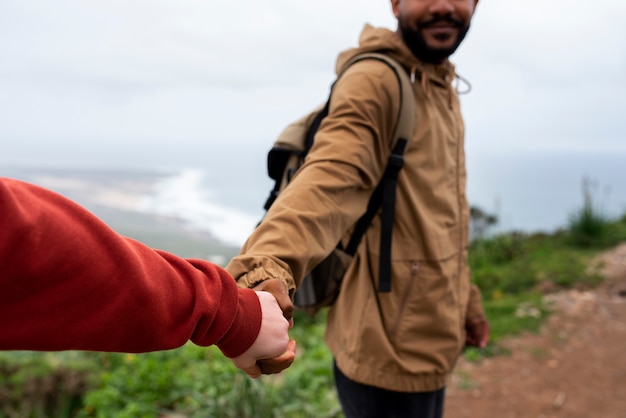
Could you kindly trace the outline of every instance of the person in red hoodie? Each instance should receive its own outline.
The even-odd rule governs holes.
[[[230,274],[220,267],[204,260],[184,259],[163,251],[152,249],[137,241],[117,234],[94,215],[79,205],[49,190],[13,179],[0,178],[0,334],[0,350],[81,350],[137,353],[177,348],[190,341],[200,346],[216,345],[238,367],[252,377],[279,372],[291,365],[295,356],[295,341],[289,340],[291,302],[285,290],[276,286],[259,290],[240,288]]]

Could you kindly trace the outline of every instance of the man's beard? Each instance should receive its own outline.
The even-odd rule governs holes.
[[[405,24],[402,19],[399,19],[399,28],[404,41],[409,48],[417,58],[424,62],[431,63],[441,63],[455,52],[465,37],[469,29],[469,25],[464,27],[462,22],[449,16],[438,17],[425,21],[418,22],[416,30]],[[433,48],[428,46],[421,30],[439,22],[444,22],[453,24],[459,31],[457,38],[452,46],[448,48]]]

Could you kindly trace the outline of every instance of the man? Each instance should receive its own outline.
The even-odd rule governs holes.
[[[296,344],[288,341],[289,324],[275,298],[268,292],[238,288],[230,275],[220,267],[203,260],[183,259],[162,251],[153,250],[134,240],[120,236],[83,208],[59,195],[48,190],[16,180],[0,178],[0,304],[0,350],[65,350],[74,349],[100,351],[141,352],[171,349],[182,345],[189,340],[200,346],[217,345],[236,366],[255,379],[263,372],[277,372],[292,363]],[[264,370],[257,364],[258,360],[277,363],[282,366]],[[273,289],[279,300],[285,297]]]
[[[337,70],[352,57],[363,52],[383,52],[400,63],[411,76],[416,107],[414,134],[408,143],[398,182],[392,244],[391,292],[378,292],[380,216],[372,222],[343,281],[340,294],[329,313],[325,339],[335,359],[335,382],[346,417],[442,417],[445,383],[465,343],[484,346],[488,339],[488,328],[476,289],[471,286],[467,259],[469,211],[465,190],[464,130],[457,93],[451,85],[456,72],[448,59],[466,35],[478,0],[391,0],[392,10],[398,21],[397,32],[365,26],[358,46],[339,55]],[[328,254],[339,240],[346,238],[357,219],[365,212],[367,203],[384,170],[391,149],[400,101],[398,81],[387,65],[375,60],[362,60],[348,68],[334,86],[328,116],[324,119],[305,163],[268,212],[265,218],[227,268],[242,286],[250,287],[280,280],[291,290],[298,286],[304,275]]]

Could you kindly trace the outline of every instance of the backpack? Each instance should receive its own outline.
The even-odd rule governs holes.
[[[382,217],[380,258],[379,291],[388,292],[391,288],[391,234],[393,225],[396,185],[398,175],[403,163],[403,153],[408,140],[412,137],[415,107],[411,83],[404,69],[396,62],[387,56],[379,53],[367,53],[356,56],[345,65],[339,73],[338,79],[350,65],[365,59],[375,59],[386,63],[396,74],[400,87],[400,95],[401,105],[394,134],[395,144],[391,153],[384,173],[370,199],[366,213],[358,220],[346,248],[339,242],[334,250],[306,276],[294,294],[294,307],[313,316],[320,308],[332,305],[337,298],[343,277],[351,262],[362,237],[376,214],[382,206]],[[315,135],[324,117],[328,115],[333,86],[325,104],[319,106],[309,113],[286,127],[274,143],[267,156],[267,169],[269,177],[276,182],[263,208],[268,210],[281,192],[290,182],[293,176],[303,163],[313,144]]]

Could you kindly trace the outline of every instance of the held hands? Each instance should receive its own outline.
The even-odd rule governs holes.
[[[260,283],[254,288],[261,303],[262,313],[262,322],[258,337],[250,348],[240,356],[232,359],[233,363],[253,378],[258,378],[262,374],[276,374],[289,367],[295,360],[296,340],[289,340],[287,331],[293,326],[293,304],[284,283],[278,279],[269,279]]]
[[[289,328],[293,327],[293,313],[294,309],[293,304],[286,287],[282,281],[278,279],[268,279],[258,284],[254,289],[258,291],[262,290],[271,293],[275,298],[282,311],[283,315],[289,322]],[[290,366],[293,362],[295,358],[296,343],[295,340],[290,340],[286,351],[276,357],[257,360],[257,365],[263,374],[272,374],[279,373]]]
[[[278,357],[289,352],[289,348],[292,344],[289,340],[288,331],[290,324],[283,314],[278,303],[271,293],[263,291],[256,291],[261,306],[262,316],[261,326],[257,338],[249,349],[239,356],[231,359],[236,366],[253,378],[257,378],[265,371],[256,363],[264,359],[269,359]],[[295,345],[292,350],[295,351]]]
[[[263,281],[256,285],[253,289],[257,291],[267,291],[273,295],[278,303],[282,311],[284,316],[290,322],[290,329],[293,325],[293,318],[294,306],[287,289],[283,282],[278,279],[269,279]]]

